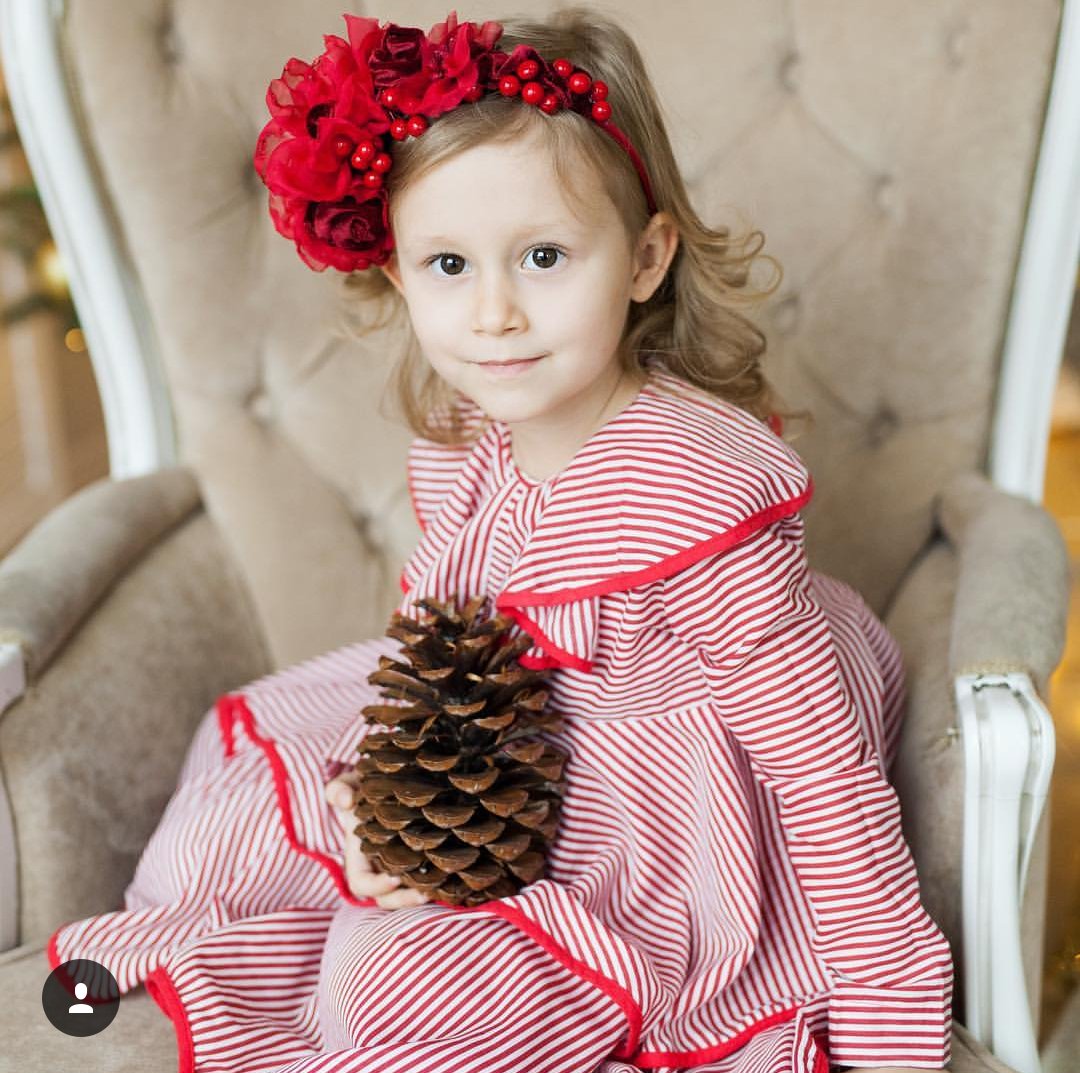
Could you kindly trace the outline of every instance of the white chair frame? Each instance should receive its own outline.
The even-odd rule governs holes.
[[[152,471],[176,462],[175,428],[154,334],[125,251],[119,244],[70,91],[63,50],[64,0],[0,0],[0,52],[17,122],[57,245],[69,269],[71,288],[88,343],[105,414],[111,475],[118,479]],[[985,1046],[1020,1073],[1042,1073],[1020,950],[1020,902],[1035,832],[1045,804],[1054,758],[1054,727],[1049,713],[1026,674],[960,675],[953,684],[965,761],[963,907],[967,1027]],[[997,486],[1041,504],[1052,401],[1067,327],[1080,237],[1080,0],[1064,0],[1055,68],[1007,326],[991,439],[990,478]],[[14,946],[17,938],[17,893],[14,828],[6,794],[0,785],[0,950]],[[25,675],[19,645],[0,643],[0,713],[24,693]]]

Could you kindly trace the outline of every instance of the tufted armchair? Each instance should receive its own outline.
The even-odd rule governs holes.
[[[142,988],[123,998],[116,1022],[100,1036],[69,1040],[44,1021],[39,996],[49,970],[42,944],[60,922],[115,909],[173,789],[193,728],[218,695],[272,670],[384,630],[403,561],[420,535],[403,473],[409,432],[382,404],[383,389],[408,327],[392,320],[358,342],[347,330],[351,299],[340,277],[311,273],[272,228],[251,159],[267,84],[290,54],[310,58],[341,25],[339,0],[212,2],[208,0],[0,0],[0,46],[24,140],[71,277],[106,411],[112,473],[54,510],[0,564],[0,1064],[3,1069],[165,1070],[175,1062],[171,1025]],[[813,470],[817,494],[805,512],[812,565],[856,585],[902,643],[911,696],[895,778],[928,909],[951,941],[957,967],[953,1070],[1037,1073],[1047,825],[1043,807],[1054,749],[1046,686],[1063,650],[1069,567],[1059,530],[1039,504],[1050,401],[1080,231],[1078,147],[1076,7],[1053,0],[969,5],[715,0],[683,3],[672,20],[641,0],[609,5],[642,43],[700,212],[716,223],[734,206],[763,231],[786,272],[782,289],[757,315],[770,340],[770,371],[791,404],[809,406],[817,423],[796,445]],[[450,9],[428,1],[364,6],[363,13],[427,28]],[[463,20],[500,17],[489,8],[458,11]]]

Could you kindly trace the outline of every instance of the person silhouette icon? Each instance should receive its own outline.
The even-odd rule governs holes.
[[[96,1035],[108,1028],[117,1014],[120,998],[117,980],[106,966],[88,959],[75,959],[58,965],[51,971],[42,988],[41,998],[43,1011],[54,1028],[69,1036],[80,1037]],[[7,1070],[4,1061],[0,1057],[0,1069]],[[71,1014],[92,1014],[92,1016],[68,1016]],[[78,1002],[72,1005],[73,992]],[[0,1056],[4,1050],[0,1044]]]
[[[79,1002],[70,1006],[67,1013],[93,1013],[95,1009],[90,1005],[86,1004],[81,1001],[85,998],[88,989],[86,984],[82,982],[78,982],[75,986],[75,995]]]

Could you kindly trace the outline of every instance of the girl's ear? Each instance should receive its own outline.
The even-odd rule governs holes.
[[[386,264],[380,267],[384,274],[391,282],[398,292],[403,294],[403,290],[398,266],[396,253],[392,253]]]
[[[661,211],[651,217],[639,238],[636,254],[636,268],[632,283],[631,298],[638,302],[647,301],[662,281],[677,250],[679,239],[678,227],[674,219],[669,213]]]

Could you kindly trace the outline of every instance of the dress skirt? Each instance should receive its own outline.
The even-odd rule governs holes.
[[[564,951],[551,951],[506,918],[433,902],[390,911],[348,893],[343,870],[343,828],[324,796],[324,784],[344,767],[340,760],[366,733],[359,708],[380,698],[364,678],[389,643],[382,638],[352,644],[269,676],[221,698],[203,717],[186,755],[177,786],[124,894],[125,909],[62,925],[48,943],[51,966],[79,957],[100,962],[117,978],[121,997],[143,983],[176,1029],[179,1073],[635,1073],[644,1068],[712,1073],[828,1073],[824,1053],[802,1010],[766,1018],[695,1065],[670,1065],[655,1055],[639,1066],[625,1052],[633,1026],[649,1019],[650,991],[619,988]]]

